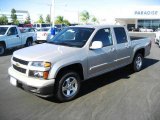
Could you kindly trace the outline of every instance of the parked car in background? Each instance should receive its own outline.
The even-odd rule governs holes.
[[[47,97],[55,95],[58,100],[62,102],[67,101],[74,99],[79,92],[82,81],[89,79],[125,66],[130,65],[132,69],[136,72],[141,71],[143,63],[143,58],[150,54],[151,45],[151,41],[149,38],[141,37],[130,37],[127,29],[123,26],[114,26],[108,25],[98,26],[88,25],[86,26],[81,26],[69,27],[64,29],[53,38],[50,42],[22,49],[14,52],[11,61],[11,66],[8,71],[10,76],[10,83],[15,86],[20,87],[42,97]]]
[[[36,39],[35,33],[33,32],[21,32],[22,30],[22,28],[20,32],[20,30],[17,26],[13,25],[0,25],[0,55],[3,55],[4,54],[6,49],[10,49],[12,48],[21,46],[25,45],[27,47],[32,45],[32,44]]]
[[[33,28],[38,29],[36,30],[40,29],[45,28],[50,28],[51,26],[51,24],[43,23],[35,23],[34,25],[33,23]]]
[[[156,30],[155,33],[156,34],[155,39],[155,43],[159,45],[160,48],[160,28]]]
[[[145,28],[140,28],[139,31],[142,32],[153,32],[153,29]]]
[[[40,28],[42,29],[38,29],[37,32],[37,41],[36,39],[35,43],[43,43],[49,41],[53,36],[51,34],[51,28]],[[59,33],[58,32],[56,27],[55,30],[55,34]]]

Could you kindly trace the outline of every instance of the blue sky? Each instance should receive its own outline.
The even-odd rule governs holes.
[[[66,19],[72,19],[74,16],[77,20],[78,12],[85,10],[86,10],[95,15],[95,17],[97,13],[100,14],[108,9],[112,8],[112,9],[114,8],[118,10],[122,8],[134,5],[134,6],[139,5],[150,5],[148,6],[157,5],[155,6],[159,5],[160,7],[160,0],[55,0],[55,15],[61,15],[67,17]],[[6,11],[10,12],[12,8],[14,8],[18,10],[28,10],[31,15],[31,17],[33,17],[37,16],[41,14],[44,16],[47,14],[49,14],[50,10],[49,4],[53,3],[52,2],[52,0],[0,0],[0,12],[2,12]],[[73,17],[70,15],[74,15]],[[31,18],[33,19],[35,18]]]

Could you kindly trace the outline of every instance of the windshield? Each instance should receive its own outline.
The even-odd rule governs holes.
[[[50,27],[52,25],[48,24],[42,24],[42,27]]]
[[[93,32],[95,30],[92,28],[88,28],[72,27],[68,27],[70,28],[66,28],[63,30],[52,39],[50,40],[52,41],[48,43],[51,43],[61,45],[67,46],[82,47],[83,47]]]
[[[6,32],[8,28],[9,27],[0,27],[0,35],[4,35]]]

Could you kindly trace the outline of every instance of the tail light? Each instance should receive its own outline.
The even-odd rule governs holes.
[[[46,33],[41,34],[44,36],[45,36],[49,35]]]

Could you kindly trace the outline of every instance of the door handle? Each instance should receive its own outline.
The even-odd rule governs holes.
[[[126,43],[125,47],[128,48],[131,46],[127,44]]]
[[[115,48],[111,48],[110,51],[111,52],[115,51]]]
[[[16,35],[16,37],[19,37],[19,35]]]

